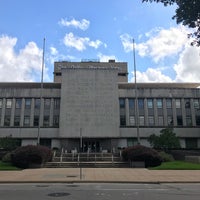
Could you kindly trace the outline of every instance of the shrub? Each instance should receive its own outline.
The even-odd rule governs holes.
[[[2,157],[2,162],[9,163],[11,163],[11,153],[10,152],[6,154]]]
[[[161,156],[163,162],[170,162],[175,160],[173,156],[173,155],[167,153],[163,151],[161,151],[162,152],[159,152],[160,157]]]
[[[21,168],[28,168],[34,165],[40,165],[40,166],[46,162],[51,160],[52,157],[52,153],[50,149],[44,146],[40,146],[28,145],[29,146],[25,146],[17,148],[12,154],[11,157],[11,161],[14,166]]]
[[[122,153],[124,160],[129,161],[141,161],[145,162],[145,167],[152,167],[160,165],[162,163],[162,159],[158,152],[155,150],[151,148],[140,145],[136,145],[136,146],[126,148]]]

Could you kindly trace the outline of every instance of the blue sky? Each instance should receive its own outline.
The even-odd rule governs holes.
[[[200,78],[199,70],[200,66],[199,48],[191,47],[187,34],[190,30],[185,27],[176,24],[172,17],[175,11],[175,6],[169,7],[165,7],[161,4],[142,3],[142,0],[47,0],[20,0],[16,1],[10,0],[0,0],[0,81],[40,81],[43,39],[45,36],[45,73],[44,80],[49,82],[53,81],[53,62],[65,60],[72,61],[80,61],[83,59],[97,59],[103,62],[112,59],[121,62],[127,62],[129,71],[129,82],[133,81],[133,61],[132,40],[134,37],[136,50],[137,76],[139,82],[198,82]]]

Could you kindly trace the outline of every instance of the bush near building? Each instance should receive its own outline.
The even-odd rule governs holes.
[[[160,132],[161,134],[157,136],[158,135],[152,134],[148,139],[148,140],[151,146],[156,149],[161,149],[165,151],[167,151],[169,149],[174,149],[181,148],[180,142],[178,138],[175,133],[174,133],[172,128],[165,128],[167,129],[162,129]]]
[[[136,146],[129,147],[123,150],[122,155],[124,160],[127,161],[138,161],[142,162],[141,161],[145,163],[145,167],[151,167],[158,166],[162,163],[162,159],[158,152],[155,150],[151,148],[140,145],[136,145]]]
[[[14,151],[12,152],[11,157],[11,161],[13,165],[20,168],[24,168],[41,167],[45,162],[50,161],[52,157],[52,153],[50,149],[44,146],[39,146],[30,145],[26,146],[23,146],[18,148]]]

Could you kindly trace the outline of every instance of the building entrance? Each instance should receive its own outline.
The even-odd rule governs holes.
[[[97,140],[83,140],[83,152],[100,152],[100,142]]]

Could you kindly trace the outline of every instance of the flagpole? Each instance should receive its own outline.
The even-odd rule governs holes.
[[[134,68],[135,84],[135,119],[137,130],[137,143],[140,144],[140,140],[139,125],[139,116],[138,101],[138,95],[137,82],[136,69],[136,65],[135,50],[135,42],[133,38],[133,52],[134,64]]]
[[[38,128],[37,141],[37,145],[40,145],[40,132],[41,122],[40,124],[41,118],[41,111],[42,105],[41,107],[42,103],[43,89],[43,79],[44,69],[44,65],[45,49],[45,37],[43,40],[43,48],[42,63],[42,68],[41,75],[40,90],[40,102],[39,115]]]

